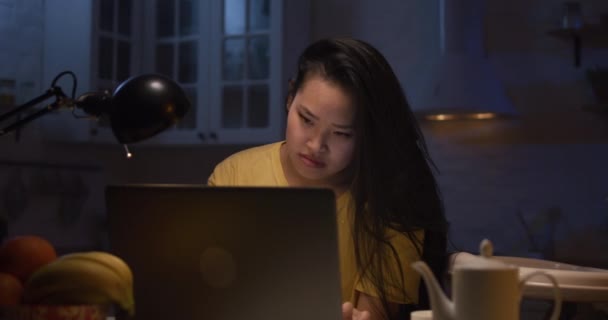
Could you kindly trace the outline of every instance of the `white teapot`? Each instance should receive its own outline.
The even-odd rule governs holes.
[[[515,266],[506,264],[491,258],[493,249],[490,240],[483,240],[480,245],[480,256],[468,255],[472,258],[455,265],[452,271],[451,289],[453,302],[445,295],[427,264],[422,261],[413,262],[412,267],[421,274],[426,286],[429,295],[432,312],[434,320],[518,320],[520,315],[520,303],[524,283],[532,277],[541,275],[550,279],[554,287],[554,306],[551,320],[557,320],[561,310],[561,297],[557,282],[553,276],[539,271],[528,274],[523,278],[519,280],[519,269]]]

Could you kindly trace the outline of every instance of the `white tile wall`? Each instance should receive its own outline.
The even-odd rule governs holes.
[[[525,255],[542,256],[544,250],[545,258],[593,263],[608,267],[608,258],[596,254],[608,245],[608,150],[606,143],[588,144],[510,144],[482,145],[462,144],[453,136],[434,137],[428,133],[430,150],[440,170],[438,177],[443,192],[447,214],[452,224],[453,231],[452,238],[457,245],[464,249],[476,252],[481,239],[488,238],[494,241],[496,252],[505,255]],[[529,240],[525,226],[519,218],[518,213],[522,216],[538,246]]]

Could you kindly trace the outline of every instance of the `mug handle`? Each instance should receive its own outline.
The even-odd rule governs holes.
[[[542,271],[535,271],[530,273],[523,277],[520,281],[520,287],[523,291],[523,286],[527,281],[536,276],[543,276],[550,280],[553,285],[554,301],[554,305],[552,314],[550,320],[558,320],[561,312],[561,307],[562,301],[561,292],[557,281],[554,276],[551,275]]]

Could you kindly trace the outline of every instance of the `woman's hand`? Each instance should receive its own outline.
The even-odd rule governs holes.
[[[351,302],[345,302],[342,306],[342,314],[343,320],[370,320],[371,318],[370,313],[367,311],[361,311],[355,308]]]

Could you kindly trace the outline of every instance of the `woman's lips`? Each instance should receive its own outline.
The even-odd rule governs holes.
[[[317,160],[312,157],[303,154],[299,154],[299,156],[302,161],[306,166],[316,168],[321,168],[325,166],[325,163]]]

